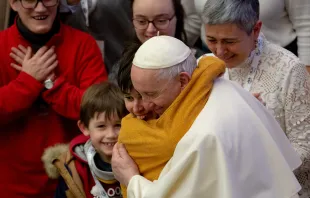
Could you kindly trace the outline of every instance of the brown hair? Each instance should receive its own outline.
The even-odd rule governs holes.
[[[119,69],[117,75],[117,81],[118,85],[124,94],[125,93],[130,93],[130,92],[133,87],[130,74],[131,72],[132,63],[134,58],[135,54],[141,45],[141,43],[139,42],[132,42],[125,45],[124,53],[123,51],[122,57],[119,62]]]
[[[130,92],[133,87],[130,74],[133,60],[136,52],[142,44],[135,34],[134,38],[131,42],[127,42],[124,48],[123,52],[122,57],[118,63],[119,64],[119,68],[117,76],[117,81],[118,85],[124,93],[126,93]],[[187,44],[187,38],[184,27],[184,10],[180,0],[169,0],[173,2],[173,6],[177,20],[176,27],[175,38],[176,38],[182,41],[186,44]],[[131,4],[131,9],[133,6],[134,0],[129,0]],[[130,13],[133,15],[133,12]]]
[[[91,85],[85,92],[82,98],[80,109],[80,121],[88,128],[90,120],[98,113],[105,113],[106,118],[109,119],[116,113],[120,119],[129,113],[128,112],[125,106],[123,94],[117,85],[113,84],[109,82],[102,82],[102,83]]]

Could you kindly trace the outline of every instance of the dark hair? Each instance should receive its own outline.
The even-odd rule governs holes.
[[[186,44],[187,44],[187,38],[184,27],[184,18],[185,13],[183,7],[181,3],[181,0],[171,0],[173,4],[174,9],[176,18],[177,19],[176,26],[176,30],[175,35],[174,37],[182,41]],[[131,9],[133,6],[134,0],[130,0],[131,5]]]
[[[124,93],[128,93],[133,87],[130,75],[131,72],[132,62],[137,51],[142,44],[141,43],[135,33],[135,37],[129,44],[128,42],[125,46],[122,56],[118,64],[119,64],[119,69],[117,75],[117,83],[118,85]],[[187,37],[184,28],[184,10],[180,0],[171,0],[173,4],[174,9],[176,18],[177,19],[176,26],[175,38],[176,38],[182,41],[186,44],[187,42]],[[131,5],[131,9],[133,6],[134,0],[130,0]]]
[[[133,87],[130,74],[131,72],[132,63],[134,58],[135,54],[141,45],[141,43],[136,41],[137,42],[134,41],[130,43],[127,43],[123,52],[122,57],[119,62],[119,68],[117,76],[117,83],[123,93],[129,93],[130,91]]]
[[[127,115],[128,112],[125,106],[123,94],[122,93],[118,86],[112,83],[108,82],[102,82],[102,83],[91,85],[85,92],[82,98],[80,109],[80,120],[87,128],[91,119],[98,113],[105,113],[106,118],[109,119],[116,113],[120,119]]]

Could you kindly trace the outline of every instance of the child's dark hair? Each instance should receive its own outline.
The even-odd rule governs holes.
[[[130,74],[131,72],[132,64],[135,54],[141,45],[141,43],[139,42],[132,41],[126,45],[122,55],[122,57],[119,62],[119,68],[117,76],[117,83],[123,93],[129,93],[133,87]]]
[[[96,84],[89,87],[85,92],[82,98],[80,109],[80,120],[87,128],[91,119],[98,113],[105,113],[106,118],[109,119],[115,114],[121,119],[128,114],[128,112],[125,106],[123,94],[117,85],[109,82],[104,82]]]

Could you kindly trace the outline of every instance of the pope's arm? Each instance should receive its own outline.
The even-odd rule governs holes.
[[[190,198],[199,197],[222,198],[295,198],[300,187],[292,171],[301,163],[298,157],[276,121],[260,103],[253,96],[238,85],[219,78],[214,84],[214,88],[206,106],[200,113],[189,130],[177,145],[172,157],[165,167],[156,181],[149,181],[138,175],[130,177],[127,189],[128,198]]]
[[[179,143],[172,158],[163,170],[158,180],[153,182],[150,181],[139,175],[134,176],[130,181],[127,189],[128,197],[131,198],[159,198],[157,197],[166,198],[195,197],[206,197],[206,192],[214,198],[218,198],[231,197],[227,194],[231,191],[229,181],[219,181],[218,178],[225,177],[228,173],[228,168],[225,163],[217,163],[223,160],[222,157],[223,150],[215,136],[211,135],[210,136],[203,138],[188,137],[187,141]],[[207,175],[209,179],[205,179]]]
[[[224,198],[287,198],[296,197],[295,177],[278,150],[274,146],[272,142],[270,146],[274,149],[266,149],[266,141],[257,133],[250,132],[254,126],[250,124],[236,129],[248,134],[242,136],[229,127],[222,127],[218,125],[217,135],[212,133],[208,134],[194,133],[188,132],[176,147],[174,155],[165,167],[156,181],[150,181],[139,175],[132,177],[128,184],[127,193],[128,198],[182,198],[201,197]],[[262,126],[256,126],[259,130],[266,132]],[[271,166],[270,163],[276,164]]]

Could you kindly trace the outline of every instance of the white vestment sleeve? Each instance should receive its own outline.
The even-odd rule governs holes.
[[[167,165],[160,176],[159,180],[151,182],[140,176],[135,176],[130,182],[128,188],[128,198],[134,198],[147,197],[151,198],[176,197],[202,197],[206,191],[205,189],[208,188],[208,191],[212,197],[227,197],[231,190],[226,191],[224,186],[226,186],[226,181],[220,181],[221,188],[213,182],[217,180],[217,175],[224,175],[219,177],[226,178],[227,172],[218,170],[228,170],[224,163],[218,163],[221,161],[222,155],[217,153],[221,152],[221,147],[214,136],[210,136],[209,138],[197,139],[197,141],[178,149],[174,156]],[[210,179],[206,180],[203,178],[207,175]]]
[[[226,175],[226,172],[218,172],[219,168],[215,167],[221,166],[225,166],[225,164],[219,164],[217,158],[221,158],[222,156],[218,154],[217,149],[222,150],[217,144],[215,136],[207,138],[199,139],[195,142],[192,142],[192,145],[187,145],[188,150],[184,147],[180,148],[178,151],[164,169],[158,181],[151,182],[142,177],[136,177],[131,180],[128,189],[128,197],[136,197],[134,198],[143,197],[192,197],[200,197],[204,194],[206,186],[212,195],[219,194],[215,197],[228,197],[220,195],[228,193],[223,190],[226,188],[217,189],[218,186],[214,186],[211,177],[212,178],[216,179],[217,175]],[[202,177],[209,176],[211,179],[206,180]],[[221,185],[225,185],[225,181],[220,181]],[[224,171],[227,167],[223,167]]]
[[[244,90],[239,86],[223,79],[218,79],[215,84],[206,106],[198,116],[190,129],[180,141],[177,146],[173,156],[162,171],[157,181],[151,182],[140,176],[136,176],[131,179],[127,188],[128,198],[194,198],[198,197],[223,198],[292,198],[301,189],[292,171],[300,165],[300,161],[288,141],[280,127],[274,119],[252,95]]]

